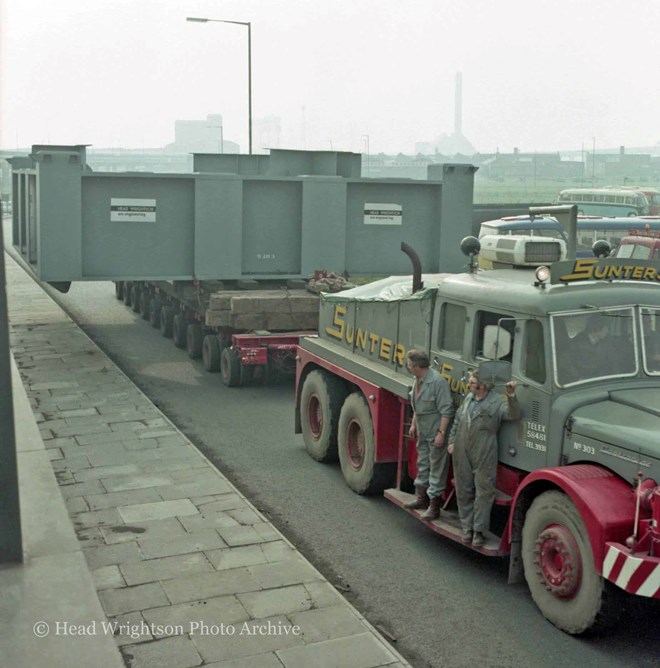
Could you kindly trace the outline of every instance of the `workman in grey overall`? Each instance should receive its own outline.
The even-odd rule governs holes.
[[[414,482],[416,489],[416,499],[404,507],[416,509],[428,508],[421,519],[434,520],[440,516],[441,494],[445,490],[449,463],[449,458],[446,445],[446,436],[454,410],[448,383],[436,370],[429,368],[429,357],[425,351],[412,350],[407,353],[407,367],[414,377],[414,383],[410,394],[413,416],[409,434],[413,438],[417,438],[417,476]]]
[[[448,451],[452,453],[459,515],[462,528],[462,542],[482,547],[485,542],[485,533],[489,530],[491,509],[494,500],[498,455],[497,435],[502,420],[518,420],[521,414],[519,402],[515,396],[516,382],[506,383],[505,398],[490,391],[490,386],[481,382],[476,371],[471,374],[468,384],[470,391],[457,411],[448,441]]]

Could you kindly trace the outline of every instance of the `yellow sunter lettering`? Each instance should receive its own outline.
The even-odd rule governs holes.
[[[608,277],[608,266],[598,266],[598,265],[593,268],[593,277],[596,279],[603,279]]]
[[[608,278],[621,278],[621,277],[623,273],[623,267],[621,266],[610,266],[609,269]]]
[[[333,323],[337,329],[333,329],[332,327],[326,327],[326,334],[337,339],[343,340],[344,334],[345,323],[343,319],[346,314],[346,308],[338,305],[336,305],[334,310]]]
[[[452,377],[453,365],[444,362],[440,370],[440,375],[448,381],[451,392],[455,394],[466,395],[468,390],[467,380]]]
[[[451,372],[453,368],[453,366],[447,363],[443,363],[443,364],[440,370],[440,375],[448,381],[446,382],[451,382]]]
[[[638,280],[642,278],[643,274],[643,267],[639,266],[635,266],[632,273],[632,278]]]
[[[644,271],[644,274],[643,279],[646,280],[654,280],[656,277],[656,272],[655,268],[651,267],[646,267]]]
[[[336,304],[333,312],[332,325],[325,328],[325,332],[328,336],[344,342],[355,349],[372,355],[376,355],[381,359],[391,362],[400,367],[405,367],[406,347],[400,343],[396,343],[391,339],[383,337],[376,333],[355,326],[345,320],[347,313],[347,308]]]
[[[593,269],[593,265],[597,262],[597,258],[589,259],[583,258],[575,261],[573,268],[573,273],[564,275],[559,278],[560,281],[567,282],[581,280],[588,280],[592,275]]]

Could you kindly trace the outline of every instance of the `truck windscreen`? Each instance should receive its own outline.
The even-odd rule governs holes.
[[[562,315],[554,315],[552,319],[553,327],[555,376],[558,386],[567,386],[603,378],[635,375],[638,369],[635,336],[635,323],[633,307],[616,309],[598,310],[593,309]]]

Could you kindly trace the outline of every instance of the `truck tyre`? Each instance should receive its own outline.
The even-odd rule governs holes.
[[[338,425],[338,452],[340,464],[345,481],[352,490],[359,494],[371,494],[380,492],[393,484],[393,477],[396,471],[396,464],[392,463],[380,464],[375,463],[375,443],[373,425],[369,406],[360,392],[355,392],[347,397],[341,409]]]
[[[577,635],[589,630],[609,625],[616,618],[616,607],[612,591],[605,589],[605,582],[595,569],[593,555],[585,525],[577,509],[567,495],[557,490],[551,490],[543,493],[534,500],[527,512],[522,532],[522,556],[525,576],[533,599],[544,616],[556,626],[567,633]]]
[[[132,285],[131,282],[124,282],[123,287],[123,303],[127,306],[131,306]]]
[[[191,323],[187,325],[186,338],[186,345],[188,356],[192,359],[196,359],[200,357],[202,352],[202,347],[203,333],[201,325],[197,323]]]
[[[221,351],[219,340],[217,336],[213,334],[208,334],[203,337],[202,346],[202,359],[204,367],[208,372],[214,373],[220,371]]]
[[[222,350],[221,357],[221,377],[224,384],[229,387],[233,387],[238,386],[241,382],[241,363],[239,358],[235,351],[227,347]]]
[[[122,281],[116,281],[115,284],[115,297],[119,300],[123,300],[124,290],[124,285]]]
[[[155,297],[152,297],[149,302],[149,322],[153,328],[160,328],[160,321],[162,305],[161,301]]]
[[[133,284],[131,287],[131,307],[134,312],[139,312],[140,306],[140,300],[141,290],[138,284]]]
[[[183,313],[180,312],[173,315],[172,334],[173,341],[176,347],[181,348],[186,348],[187,334],[187,328],[188,324]]]
[[[346,394],[342,382],[337,378],[323,371],[314,370],[305,378],[300,400],[301,428],[306,451],[313,459],[324,463],[337,461],[338,455],[337,435],[340,411]]]
[[[173,323],[174,312],[172,308],[168,306],[164,306],[161,308],[160,319],[160,330],[162,336],[168,338],[172,337]]]
[[[149,320],[150,315],[149,313],[150,293],[146,290],[141,290],[139,296],[139,314],[143,320]]]

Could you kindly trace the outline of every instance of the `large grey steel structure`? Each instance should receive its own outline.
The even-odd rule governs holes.
[[[194,174],[94,172],[87,164],[85,145],[65,146],[34,145],[29,156],[10,159],[13,170],[13,243],[38,279],[54,283],[84,280],[191,280],[283,279],[306,277],[319,268],[361,276],[408,273],[408,259],[399,251],[402,240],[417,249],[425,271],[459,271],[465,262],[455,251],[461,238],[471,233],[474,166],[461,164],[444,164],[437,180],[375,179],[360,178],[361,155],[349,152],[272,150],[270,155],[197,154],[194,159]]]

